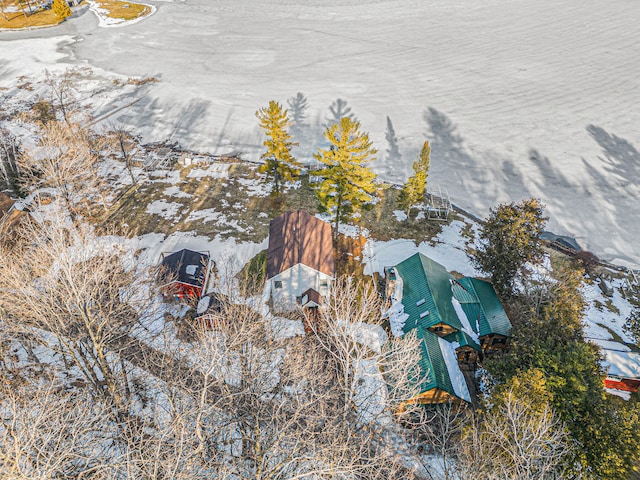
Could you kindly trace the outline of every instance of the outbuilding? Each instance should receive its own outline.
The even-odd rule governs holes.
[[[208,277],[210,255],[206,252],[198,252],[186,249],[167,254],[162,253],[161,272],[161,280],[162,284],[161,291],[165,301],[179,301],[191,299],[199,299],[203,293]]]

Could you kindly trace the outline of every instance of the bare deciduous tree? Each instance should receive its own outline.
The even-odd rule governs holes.
[[[78,69],[68,69],[61,74],[55,74],[45,69],[45,82],[49,88],[52,99],[52,103],[55,108],[59,108],[65,122],[70,124],[71,120],[71,116],[75,110],[77,105],[77,92],[76,83],[80,73]]]
[[[36,364],[65,378],[62,384],[73,391],[86,392],[97,407],[82,421],[79,435],[64,434],[84,447],[91,443],[91,427],[104,426],[94,439],[110,448],[95,455],[73,446],[69,455],[84,454],[83,461],[76,464],[78,477],[176,479],[209,478],[301,479],[314,478],[358,478],[377,479],[412,478],[413,474],[402,465],[392,444],[402,440],[402,433],[391,428],[401,393],[411,392],[410,382],[402,374],[416,349],[409,337],[406,343],[388,344],[384,335],[372,343],[367,335],[379,331],[380,311],[375,292],[346,279],[339,282],[314,334],[291,337],[271,328],[270,320],[246,301],[234,303],[222,297],[215,330],[202,330],[194,325],[190,340],[178,340],[171,322],[158,323],[159,335],[151,337],[141,325],[141,317],[152,302],[141,294],[148,285],[122,262],[131,252],[101,248],[94,235],[76,225],[64,227],[46,222],[25,233],[26,242],[0,254],[0,320],[11,332],[13,343],[37,342],[32,354]],[[67,421],[69,401],[60,390],[43,396],[52,400],[50,425]],[[34,459],[33,468],[49,468],[52,458]],[[24,448],[12,456],[11,465],[30,456]],[[0,437],[0,448],[9,451],[11,441]],[[21,407],[23,418],[40,414]]]
[[[535,404],[530,398],[517,394],[515,388],[508,388],[500,397],[496,403],[479,420],[474,428],[468,430],[460,445],[459,453],[459,465],[462,478],[474,477],[492,479],[549,479],[562,478],[561,464],[565,456],[569,453],[568,438],[565,428],[555,415],[549,403]]]
[[[66,391],[60,382],[52,379],[40,378],[0,385],[0,477],[10,479],[91,478],[99,477],[114,460],[113,452],[109,450],[109,425],[105,420],[105,413],[100,403],[96,403],[82,391]]]
[[[98,163],[99,159],[95,136],[90,130],[79,125],[52,121],[42,126],[38,149],[22,155],[19,164],[23,172],[24,183],[29,188],[39,188],[44,187],[55,188],[65,204],[72,218],[76,219],[80,211],[80,205],[84,204],[86,210],[90,209],[91,202],[95,201],[96,197],[100,198],[105,209],[106,205],[103,194],[103,184],[102,179],[98,173]]]
[[[124,125],[120,124],[115,124],[109,129],[111,144],[112,148],[117,152],[122,159],[134,185],[137,185],[138,183],[133,170],[134,164],[134,156],[136,149],[136,143],[134,138]]]
[[[91,233],[83,229],[67,229],[46,222],[42,225],[27,225],[23,234],[26,240],[22,248],[18,247],[0,254],[0,291],[7,292],[0,296],[0,313],[19,333],[36,341],[55,352],[73,374],[89,387],[95,397],[99,398],[119,415],[128,412],[134,395],[131,367],[122,361],[124,352],[134,343],[132,336],[140,326],[137,311],[131,306],[137,302],[143,288],[139,279],[124,267],[121,256],[124,254],[116,249],[101,251],[94,243],[95,239]]]
[[[20,156],[20,143],[16,136],[7,130],[0,127],[0,174],[2,179],[7,186],[13,189],[15,194],[19,193],[18,180],[19,173],[18,164],[18,159]]]

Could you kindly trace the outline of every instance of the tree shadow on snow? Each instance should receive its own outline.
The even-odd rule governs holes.
[[[606,164],[606,169],[611,173],[617,176],[620,181],[618,187],[626,187],[630,185],[638,185],[640,182],[640,152],[629,142],[625,139],[609,133],[603,128],[590,124],[585,128],[590,135],[602,148],[605,158],[600,157]]]

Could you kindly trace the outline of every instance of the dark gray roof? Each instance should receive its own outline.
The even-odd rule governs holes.
[[[166,269],[167,274],[173,276],[172,280],[182,283],[202,288],[205,282],[207,270],[209,262],[209,255],[205,253],[192,251],[193,250],[184,249],[171,254],[163,254],[162,266]]]

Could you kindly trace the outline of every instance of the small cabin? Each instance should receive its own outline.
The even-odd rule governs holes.
[[[322,299],[328,296],[335,272],[331,225],[304,211],[299,211],[288,212],[273,219],[270,225],[266,272],[270,290],[270,303],[273,308],[280,311],[295,310],[299,305],[316,308],[321,305]]]
[[[162,253],[161,270],[161,290],[164,300],[168,302],[178,302],[186,300],[197,300],[202,296],[208,278],[209,264],[210,257],[208,253],[183,249],[177,252],[166,254]]]

